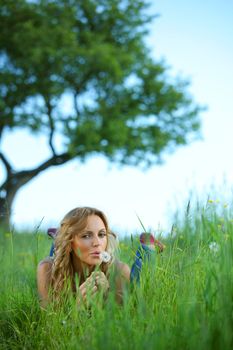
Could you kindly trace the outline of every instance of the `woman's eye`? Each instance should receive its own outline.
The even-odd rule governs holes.
[[[104,233],[99,233],[99,237],[103,238],[104,237],[106,236],[106,233],[102,232]]]
[[[86,234],[81,237],[85,239],[90,238],[90,235],[89,234]]]

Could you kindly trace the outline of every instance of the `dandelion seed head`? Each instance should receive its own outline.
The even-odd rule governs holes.
[[[106,263],[110,262],[111,258],[111,255],[106,251],[104,251],[100,253],[100,259],[103,260],[101,261]]]

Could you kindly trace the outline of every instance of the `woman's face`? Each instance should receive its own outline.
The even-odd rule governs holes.
[[[87,224],[84,230],[76,235],[75,236],[71,244],[73,252],[79,258],[81,262],[90,267],[92,266],[99,265],[101,262],[100,257],[100,253],[106,250],[107,246],[107,235],[106,228],[103,221],[99,216],[95,215],[90,215],[87,219]]]

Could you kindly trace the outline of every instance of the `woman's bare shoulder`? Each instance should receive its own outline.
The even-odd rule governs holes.
[[[49,256],[40,261],[38,266],[46,264],[51,265],[52,265],[54,259],[52,259],[54,258]]]
[[[117,271],[124,277],[128,280],[130,279],[130,267],[125,263],[119,260],[115,260],[115,266]]]
[[[41,274],[48,273],[51,271],[51,270],[53,262],[53,258],[49,257],[46,257],[46,258],[40,261],[38,265],[38,273],[43,273]]]
[[[48,294],[50,284],[51,282],[51,274],[52,270],[53,258],[49,257],[46,258],[39,262],[37,270],[37,282],[38,292],[40,300],[40,304],[43,308],[47,305],[49,298],[49,292]]]

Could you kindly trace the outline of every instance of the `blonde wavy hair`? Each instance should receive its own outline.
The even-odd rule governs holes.
[[[77,207],[67,213],[61,222],[55,241],[55,253],[52,266],[51,275],[51,280],[52,294],[55,299],[60,299],[62,294],[67,294],[69,290],[76,293],[75,276],[73,261],[73,257],[71,245],[73,238],[83,230],[84,230],[87,224],[87,220],[90,215],[96,215],[100,217],[105,225],[107,236],[107,246],[106,251],[110,253],[113,258],[114,258],[114,254],[117,248],[118,242],[115,234],[110,231],[107,219],[104,213],[96,208],[88,207]],[[101,262],[100,269],[108,278],[108,270],[114,259],[109,263]],[[85,279],[84,271],[81,270],[78,272],[79,284],[83,283]]]

